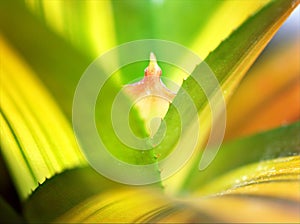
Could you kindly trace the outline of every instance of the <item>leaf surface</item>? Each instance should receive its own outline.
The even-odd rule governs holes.
[[[226,103],[249,68],[284,21],[296,6],[296,1],[273,1],[257,13],[251,17],[244,23],[225,40],[212,52],[208,56],[205,61],[214,73],[220,83]],[[192,158],[183,169],[174,176],[165,182],[170,187],[170,191],[173,192],[179,189],[182,182],[178,180],[184,180],[195,163],[199,163],[200,153],[203,149],[210,130],[216,129],[216,130],[224,128],[225,124],[220,119],[215,126],[211,126],[211,113],[210,115],[208,100],[200,86],[195,81],[191,75],[182,85],[182,89],[185,89],[193,99],[199,113],[200,119],[200,124],[201,132],[198,138],[198,142],[195,153]],[[170,148],[166,147],[175,144],[179,133],[173,132],[178,124],[179,119],[176,114],[175,108],[171,106],[165,118],[169,133],[165,134],[170,137],[164,142],[154,151],[165,156]],[[194,71],[200,77],[202,64],[200,64]],[[179,90],[179,94],[173,99],[184,102],[184,96],[180,100],[181,95]],[[211,153],[205,150],[202,157]],[[208,96],[210,101],[215,93],[212,91],[211,96]],[[204,77],[201,81],[205,82]],[[201,75],[204,76],[205,72]]]

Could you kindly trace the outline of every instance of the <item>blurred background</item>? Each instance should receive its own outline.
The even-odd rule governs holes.
[[[230,101],[228,107],[228,115],[226,139],[230,139],[247,135],[277,127],[286,125],[300,119],[300,28],[300,8],[298,6],[271,41],[248,72]]]
[[[71,111],[72,95],[82,72],[95,57],[120,44],[137,39],[152,38],[164,39],[180,43],[194,51],[203,59],[233,30],[238,26],[242,20],[252,15],[242,10],[247,1],[241,1],[240,11],[228,4],[226,15],[218,14],[218,10],[226,6],[222,6],[216,1],[206,1],[199,4],[195,1],[188,1],[193,4],[182,4],[178,1],[165,1],[161,0],[143,1],[112,1],[112,5],[107,1],[43,1],[27,0],[23,3],[10,4],[13,10],[1,11],[0,19],[4,37],[10,44],[14,46],[19,54],[26,59],[28,64],[33,67],[36,73],[58,102],[66,116],[70,120]],[[228,115],[225,141],[277,127],[286,125],[300,119],[300,10],[298,6],[251,68],[237,89],[228,105]],[[20,211],[20,202],[8,173],[5,163],[0,154],[0,195],[12,205],[16,210]],[[162,64],[162,68],[165,74],[180,84],[184,75],[176,76],[167,65]],[[217,20],[223,19],[228,21],[228,26],[213,26],[207,22],[212,13]],[[134,77],[141,77],[142,73],[122,77],[121,84],[126,83]],[[143,71],[147,63],[140,63],[136,69]],[[237,13],[237,19],[230,18],[231,13]],[[257,6],[249,4],[249,8],[254,10]],[[176,26],[176,29],[168,29],[169,26]],[[45,52],[46,57],[41,57],[41,52]],[[201,7],[201,17],[197,16]],[[210,27],[214,27],[210,32],[206,32]]]

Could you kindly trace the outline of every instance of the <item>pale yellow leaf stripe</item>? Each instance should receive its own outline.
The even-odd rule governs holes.
[[[212,51],[224,40],[238,27],[247,19],[257,11],[271,1],[269,0],[250,1],[238,0],[230,0],[226,1],[223,1],[223,3],[214,13],[203,29],[199,33],[192,44],[191,49],[197,53],[201,57],[199,58],[205,59],[210,52]]]
[[[67,169],[78,166],[85,165],[86,163],[78,147],[69,124],[51,97],[45,89],[43,85],[36,77],[34,73],[22,60],[3,38],[0,37],[1,59],[1,128],[1,142],[4,158],[12,162],[8,162],[9,167],[13,174],[15,180],[21,179],[23,183],[17,184],[19,193],[22,199],[24,199],[41,183],[55,174]],[[16,155],[15,162],[13,156]]]
[[[122,223],[190,223],[194,216],[199,218],[201,213],[198,213],[197,210],[192,207],[177,203],[171,198],[169,198],[154,189],[140,188],[121,188],[117,190],[112,190],[92,197],[74,207],[64,214],[57,218],[54,222],[63,223]],[[193,221],[199,220],[198,218]]]
[[[282,200],[274,198],[262,197],[258,197],[246,195],[232,195],[226,196],[198,199],[193,199],[193,202],[191,206],[196,207],[209,215],[214,215],[220,219],[218,220],[226,220],[217,223],[298,223],[300,218],[299,209],[299,203],[286,200]],[[285,182],[285,188],[288,188],[288,184],[289,183]]]
[[[234,67],[229,72],[230,75],[221,83],[221,90],[222,88],[224,98],[227,103],[230,99],[234,91],[250,67],[254,62],[261,52],[266,46],[270,40],[286,19],[293,10],[293,8],[290,8],[267,30],[263,33],[261,35],[256,41],[252,43],[250,47],[246,49],[242,57],[236,62]],[[168,187],[169,194],[172,194],[179,190],[180,186],[183,182],[177,180],[184,180],[188,173],[194,165],[198,159],[195,153],[194,155],[187,165],[172,177],[166,180],[165,183]],[[200,111],[200,116],[201,131],[198,139],[198,143],[196,148],[201,149],[203,146],[207,138],[207,135],[203,135],[203,133],[209,133],[210,128],[211,124],[211,113],[208,103],[202,111]]]
[[[235,222],[297,222],[300,217],[299,209],[300,207],[300,156],[289,156],[272,160],[262,161],[254,164],[248,165],[228,173],[203,187],[202,187],[189,198],[180,200],[180,201],[192,204],[201,210],[206,212],[212,215],[217,214],[217,216],[230,223]]]
[[[219,187],[217,195],[213,190],[210,195],[199,196],[198,194],[178,197],[168,197],[161,192],[150,188],[128,187],[124,187],[107,191],[93,196],[78,204],[56,219],[55,222],[64,223],[70,222],[75,223],[152,223],[190,223],[211,222],[215,223],[250,222],[296,222],[300,215],[298,211],[299,193],[299,162],[300,156],[292,156],[290,157],[280,158],[254,164],[250,166],[246,166],[237,171],[227,175],[222,181],[226,184],[216,182],[212,183],[210,187]],[[223,192],[222,189],[228,183],[232,183],[236,186],[240,174],[242,179],[245,174],[248,174],[247,181],[253,180],[252,189],[237,186],[235,191],[227,192]],[[255,172],[252,171],[255,166]]]
[[[300,181],[300,156],[292,156],[288,157],[285,157],[272,160],[263,161],[258,163],[248,165],[228,173],[223,176],[218,178],[200,189],[194,194],[198,195],[208,195],[215,194],[219,195],[232,194],[253,194],[278,197],[289,198],[300,202],[300,193],[299,189]],[[280,181],[290,181],[290,183],[284,184],[280,184]],[[287,187],[289,188],[287,192]]]
[[[75,46],[83,52],[90,54],[95,57],[107,51],[116,45],[116,39],[114,25],[114,20],[111,3],[110,1],[67,1],[31,0],[26,0],[25,2],[28,8],[35,14],[40,17],[44,17],[45,21],[50,28],[63,37],[70,40],[74,46]],[[82,7],[82,11],[85,15],[77,15],[73,13],[77,10],[73,10],[78,7]],[[77,31],[78,23],[84,24],[84,30]],[[80,16],[84,18],[84,20],[79,20]],[[89,49],[88,45],[91,45],[91,49]]]

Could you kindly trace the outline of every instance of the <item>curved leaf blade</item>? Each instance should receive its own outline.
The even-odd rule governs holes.
[[[27,198],[31,191],[37,188],[39,183],[41,183],[55,174],[69,168],[85,165],[87,165],[77,145],[70,126],[51,96],[45,90],[43,86],[35,76],[33,72],[12,49],[3,38],[0,39],[1,53],[6,55],[3,57],[3,63],[1,69],[1,108],[1,138],[6,140],[1,142],[1,147],[2,153],[11,171],[19,193],[22,199]]]
[[[256,14],[251,17],[235,31],[212,52],[208,56],[205,60],[215,74],[220,83],[226,102],[228,100],[246,72],[284,21],[297,5],[300,1],[292,1],[278,0],[270,3],[262,9]],[[188,162],[186,166],[175,175],[165,182],[169,187],[171,192],[175,192],[179,189],[182,182],[188,174],[195,167],[194,164],[199,162],[201,154],[201,150],[208,136],[211,120],[208,101],[204,93],[197,83],[190,77],[184,82],[182,86],[193,98],[194,102],[198,109],[200,115],[201,133],[197,147],[192,159]],[[157,148],[155,152],[163,155],[167,154],[169,149],[166,145],[174,142],[178,134],[171,131],[165,135],[169,135],[168,141],[162,143],[166,143]],[[165,117],[166,122],[169,130],[175,130],[176,124],[173,117],[177,110],[171,106]],[[180,101],[179,95],[174,99]],[[196,67],[195,72],[199,72]],[[263,25],[260,21],[264,21]]]

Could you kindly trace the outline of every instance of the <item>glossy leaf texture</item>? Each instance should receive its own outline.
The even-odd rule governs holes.
[[[183,190],[183,192],[188,191],[194,191],[202,188],[202,186],[218,178],[225,173],[232,171],[246,165],[283,157],[294,156],[298,155],[300,151],[300,142],[298,136],[300,129],[299,121],[291,125],[270,131],[257,134],[252,136],[234,140],[223,145],[219,151],[213,163],[204,171],[199,171],[195,168],[186,180]],[[252,173],[250,170],[249,173],[245,171],[245,176],[246,176]],[[296,166],[295,169],[299,169]]]

